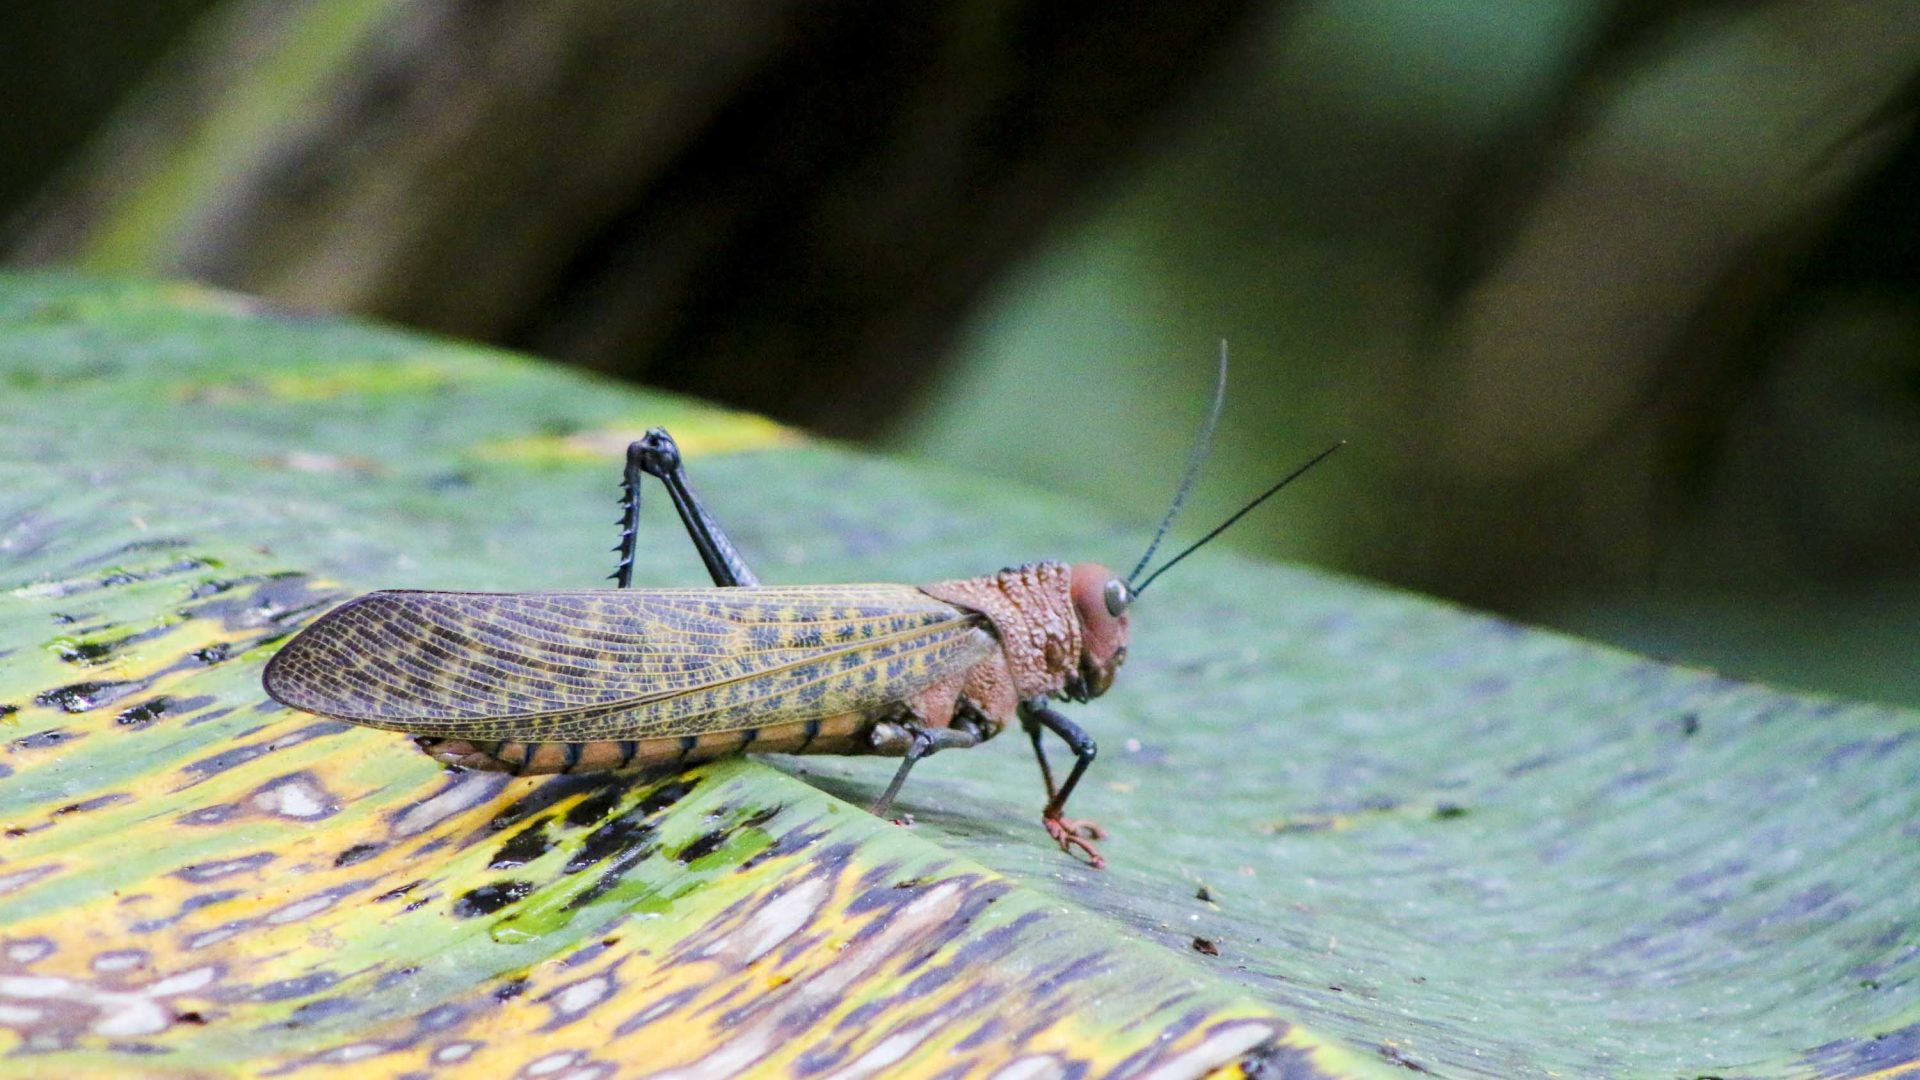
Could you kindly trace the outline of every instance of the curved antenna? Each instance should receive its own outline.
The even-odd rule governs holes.
[[[1148,565],[1181,509],[1202,465],[1209,454],[1217,423],[1223,410],[1228,368],[1228,344],[1223,338],[1220,343],[1218,367],[1213,400],[1198,437],[1190,453],[1183,475],[1169,508],[1144,554],[1126,579],[1130,596],[1139,592],[1131,583]]]
[[[1204,536],[1164,563],[1137,586],[1128,585],[1130,591],[1135,598],[1149,585],[1167,570],[1219,535],[1274,494],[1347,444],[1346,440],[1341,440],[1296,469],[1229,517]]]

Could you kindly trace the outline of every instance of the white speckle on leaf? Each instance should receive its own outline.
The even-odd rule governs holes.
[[[623,1025],[623,1029],[640,1027],[652,1022],[683,1003],[676,996],[668,996],[636,1014]]]
[[[194,935],[187,940],[185,947],[190,951],[202,949],[218,943],[234,936],[244,928],[245,923],[235,922]]]
[[[46,998],[66,994],[75,986],[70,980],[51,976],[0,976],[0,993],[11,997],[33,999]]]
[[[797,932],[811,920],[828,897],[829,889],[825,879],[815,877],[804,881],[759,907],[738,930],[703,949],[700,955],[709,956],[732,951],[736,963],[744,965],[761,957]]]
[[[141,950],[114,950],[97,954],[91,961],[91,968],[98,972],[108,973],[125,971],[143,966],[148,961],[148,954]]]
[[[1063,1064],[1055,1058],[1043,1054],[1017,1058],[993,1074],[990,1080],[1054,1080],[1067,1074]]]
[[[338,897],[330,894],[322,894],[281,907],[266,917],[266,922],[277,925],[297,921],[327,909],[337,901]]]
[[[182,972],[156,982],[145,988],[144,992],[152,996],[165,996],[190,992],[204,988],[212,984],[218,974],[218,968],[208,965]]]
[[[0,876],[0,894],[12,892],[57,871],[59,866],[49,864],[29,868]]]
[[[883,1074],[884,1070],[908,1056],[931,1034],[938,1030],[940,1023],[936,1020],[891,1035],[840,1069],[829,1075],[828,1080],[855,1080]]]
[[[613,991],[613,981],[609,975],[600,975],[569,986],[557,992],[553,1000],[556,1011],[566,1016],[576,1015],[590,1008],[608,996]]]
[[[1209,1033],[1200,1043],[1140,1074],[1143,1080],[1171,1080],[1176,1077],[1202,1075],[1214,1069],[1223,1067],[1239,1059],[1252,1049],[1276,1037],[1278,1033],[1269,1023],[1250,1021],[1222,1026]]]
[[[458,779],[444,791],[406,811],[395,824],[393,830],[397,836],[406,837],[415,835],[458,813],[484,801],[505,784],[507,778],[490,774],[468,773]]]
[[[171,1014],[154,1001],[138,995],[116,995],[112,1002],[103,1002],[102,1012],[90,1026],[95,1034],[111,1037],[123,1037],[154,1034],[166,1029],[171,1023]]]
[[[347,1062],[359,1060],[385,1052],[386,1048],[383,1044],[371,1042],[350,1044],[332,1049],[319,1056],[321,1060],[331,1062]]]
[[[4,951],[8,959],[18,964],[31,964],[52,954],[55,950],[54,944],[46,938],[34,938],[9,943]]]
[[[771,1005],[729,1031],[727,1039],[703,1058],[680,1067],[654,1074],[654,1080],[703,1080],[708,1077],[743,1074],[788,1039],[795,1026],[841,1000],[848,987],[878,969],[909,942],[932,933],[959,910],[966,890],[951,880],[927,889],[911,902],[881,917],[878,931],[846,945],[825,966],[783,987],[770,999]],[[890,1054],[899,1044],[889,1045]]]
[[[581,1056],[580,1052],[570,1050],[549,1054],[529,1064],[523,1072],[528,1076],[542,1076],[553,1073],[573,1065]]]
[[[273,785],[254,794],[250,802],[263,812],[299,820],[305,820],[323,816],[331,810],[325,793],[312,781],[304,777],[297,778]]]

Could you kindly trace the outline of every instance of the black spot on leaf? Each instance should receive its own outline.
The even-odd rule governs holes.
[[[545,834],[545,819],[540,819],[513,836],[500,846],[489,864],[490,869],[506,869],[521,866],[538,858],[552,848],[552,844]]]
[[[144,688],[144,683],[128,681],[102,681],[77,683],[44,691],[35,696],[35,703],[42,706],[55,707],[69,713],[79,713],[107,706]]]
[[[341,853],[335,860],[335,867],[343,867],[353,865],[366,860],[382,849],[384,845],[376,843],[360,843],[352,846]]]
[[[112,655],[115,643],[91,642],[82,642],[67,640],[61,640],[54,643],[54,650],[59,659],[68,663],[88,665],[101,663]]]
[[[607,816],[613,809],[623,792],[615,789],[607,789],[583,799],[568,811],[565,821],[568,826],[579,828],[595,824]]]
[[[639,804],[640,812],[647,814],[655,814],[675,804],[692,791],[698,784],[697,778],[685,778],[668,783],[646,796]]]
[[[730,831],[722,829],[709,832],[695,839],[682,848],[675,858],[684,864],[688,864],[714,852],[724,845],[730,836]]]
[[[210,666],[222,662],[230,657],[233,647],[228,643],[217,643],[194,651],[189,654],[191,658],[201,664]]]
[[[47,748],[59,745],[80,736],[61,728],[53,728],[14,740],[9,745],[14,751],[29,751]]]
[[[122,726],[134,728],[146,727],[167,713],[174,703],[170,697],[162,695],[134,705],[124,710],[116,716],[116,723]]]
[[[473,889],[459,897],[453,905],[453,914],[462,917],[470,917],[491,914],[530,895],[535,887],[532,882],[521,880],[507,880]]]
[[[374,903],[397,899],[403,897],[424,883],[424,879],[417,879],[383,893],[374,898]]]
[[[125,793],[110,793],[79,802],[66,805],[54,811],[54,815],[64,815],[89,811],[127,800],[132,797]]]
[[[580,849],[569,858],[564,868],[567,873],[575,873],[606,859],[646,843],[654,833],[654,825],[628,815],[609,822],[587,836]]]

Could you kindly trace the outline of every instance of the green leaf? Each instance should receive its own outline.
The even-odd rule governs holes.
[[[1105,873],[1068,859],[1039,830],[1039,779],[1018,736],[922,764],[899,804],[917,823],[900,829],[859,810],[892,772],[887,760],[814,758],[722,762],[677,776],[526,779],[447,774],[399,737],[290,713],[263,698],[257,678],[276,641],[342,598],[375,587],[522,589],[590,587],[609,571],[621,448],[648,425],[672,426],[702,491],[767,581],[938,580],[1044,557],[1126,564],[1145,536],[1065,500],[810,443],[763,421],[616,387],[512,356],[268,309],[202,289],[33,277],[0,280],[0,703],[9,713],[0,801],[0,1034],[35,1071],[404,1071],[459,1060],[475,1073],[829,1067],[920,1073],[1008,1066],[1104,1074],[1151,1061],[1181,1076],[1255,1057],[1282,1075],[1863,1075],[1920,1061],[1920,934],[1911,887],[1920,870],[1920,717],[1736,684],[1323,575],[1210,552],[1189,561],[1136,606],[1131,659],[1108,696],[1073,711],[1103,746],[1072,810],[1109,827]],[[639,583],[699,584],[698,561],[657,498],[644,516]]]

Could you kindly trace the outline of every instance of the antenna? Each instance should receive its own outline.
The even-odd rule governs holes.
[[[1145,588],[1167,570],[1219,535],[1270,497],[1347,444],[1345,440],[1341,440],[1299,467],[1262,493],[1194,543],[1164,563],[1137,586],[1129,584],[1130,599],[1144,592]]]
[[[1202,465],[1209,454],[1217,423],[1223,409],[1228,371],[1228,344],[1223,338],[1220,343],[1217,377],[1213,400],[1198,437],[1190,452],[1184,473],[1170,505],[1146,551],[1127,578],[1129,595],[1137,595],[1139,590],[1132,587],[1131,583],[1148,565],[1181,509]]]

